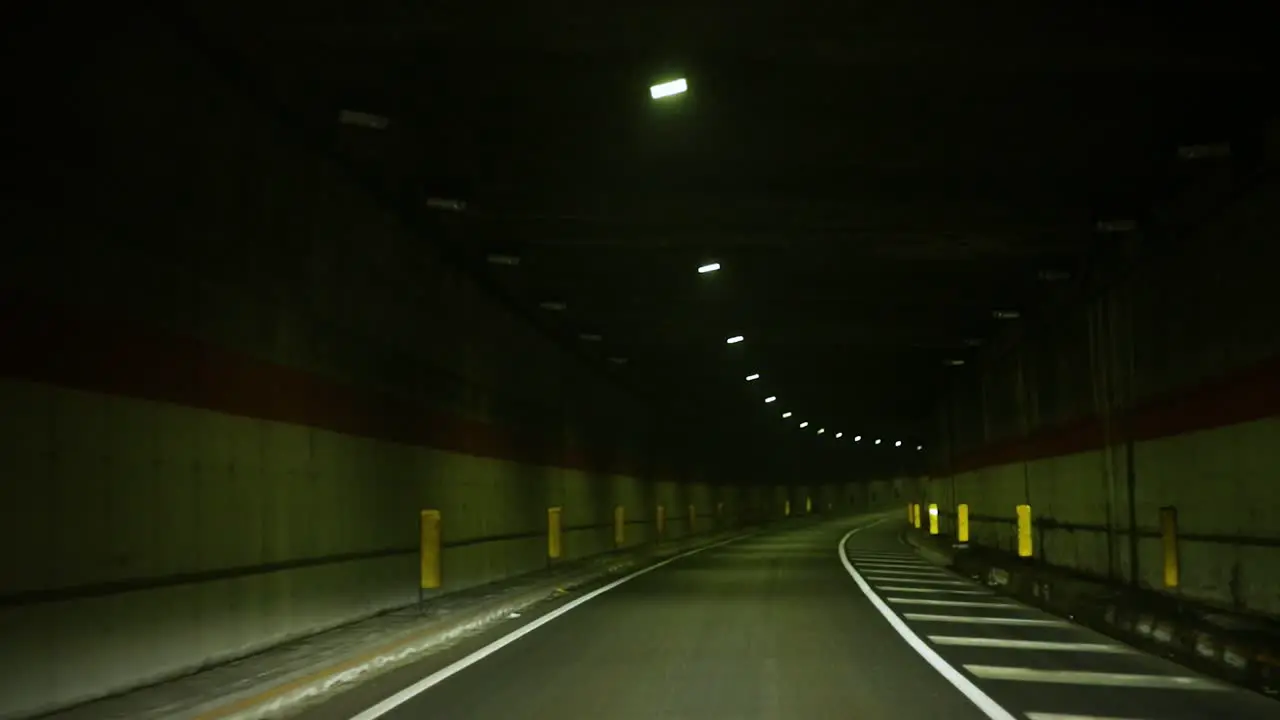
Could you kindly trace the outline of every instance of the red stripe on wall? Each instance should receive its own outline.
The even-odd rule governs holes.
[[[1111,443],[1121,443],[1130,437],[1136,441],[1151,440],[1264,419],[1280,415],[1280,356],[1246,369],[1209,381],[1193,388],[1149,399],[1132,410],[1114,417],[1111,432]],[[952,464],[952,472],[965,472],[992,466],[1031,461],[1100,449],[1106,440],[1102,420],[1090,418],[1068,425],[1044,430],[1027,437],[990,445],[960,458]]]
[[[433,412],[396,397],[374,395],[300,370],[264,361],[101,313],[82,312],[13,293],[0,293],[0,375],[75,389],[176,404],[254,418],[305,425],[348,434],[520,462],[597,472],[636,474],[618,458],[587,453],[556,426],[545,431],[515,430],[455,415]]]
[[[525,463],[622,474],[638,474],[638,469],[618,458],[578,447],[557,428],[542,432],[515,430],[456,415],[430,411],[395,397],[374,395],[297,369],[282,366],[122,319],[47,303],[28,296],[0,292],[0,375],[89,391],[183,405],[254,418],[299,424],[355,435]],[[1150,400],[1114,422],[1113,443],[1131,433],[1135,440],[1149,440],[1280,415],[1280,357],[1187,391]],[[952,473],[1100,449],[1105,441],[1102,422],[1092,418],[1005,442],[991,444],[954,462]]]

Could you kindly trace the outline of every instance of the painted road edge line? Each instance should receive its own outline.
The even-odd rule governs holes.
[[[845,546],[851,536],[881,521],[852,529],[841,538],[838,545],[838,554],[845,569],[871,603],[907,643],[915,651],[991,720],[1017,720],[1016,716],[1006,710],[929,646],[875,594],[871,587],[861,576],[850,561]],[[358,720],[372,720],[363,717]]]
[[[1137,720],[1133,718],[1127,718],[1115,716],[1102,716],[1052,713],[1032,712],[1027,712],[1026,716],[1028,720]]]
[[[350,718],[350,720],[375,720],[429,689],[548,623],[602,594],[629,581],[689,556],[757,535],[753,533],[736,536],[719,542],[692,549],[624,576],[567,603],[521,627],[495,640],[481,648],[388,697]]]

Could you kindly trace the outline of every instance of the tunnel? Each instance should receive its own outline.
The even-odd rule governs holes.
[[[0,718],[184,720],[486,718],[1161,720],[1280,718],[1280,299],[1280,144],[1275,47],[1261,10],[1032,3],[618,3],[136,1],[94,5],[19,0],[5,21],[6,180],[0,292]]]

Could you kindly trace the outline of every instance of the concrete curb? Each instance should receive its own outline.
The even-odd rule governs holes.
[[[325,663],[206,702],[176,717],[182,720],[263,720],[280,717],[362,681],[417,660],[461,637],[475,633],[548,599],[599,580],[620,575],[708,545],[739,540],[762,532],[765,527],[753,526],[734,532],[722,532],[657,548],[639,548],[602,565],[585,568],[580,572],[550,579],[534,588],[495,599],[444,618],[429,620],[391,640],[385,640],[377,646],[354,649],[353,656],[334,662]]]
[[[971,552],[950,546],[945,539],[930,537],[910,528],[904,534],[904,539],[931,562],[949,567],[1015,599],[1079,623],[1148,652],[1174,660],[1183,665],[1271,697],[1280,696],[1280,633],[1263,621],[1232,616],[1165,597],[1151,591],[1114,585],[1101,580],[1074,576],[1059,569],[990,552]]]

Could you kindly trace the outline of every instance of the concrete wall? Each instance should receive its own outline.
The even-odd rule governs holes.
[[[1100,297],[1027,334],[1012,350],[992,360],[950,398],[952,465],[929,481],[926,495],[949,512],[959,501],[971,505],[973,541],[1013,551],[1015,506],[1031,503],[1036,520],[1036,556],[1047,562],[1227,608],[1280,616],[1280,483],[1280,340],[1274,318],[1274,270],[1280,259],[1273,233],[1280,224],[1280,185],[1258,184],[1201,226],[1175,251],[1142,263],[1134,275],[1111,285]],[[1158,515],[1162,506],[1178,509],[1180,581],[1177,587],[1164,587]]]
[[[0,715],[81,699],[171,675],[413,601],[416,597],[417,513],[422,507],[441,510],[446,549],[442,563],[446,590],[455,590],[546,567],[545,507],[562,505],[567,528],[564,541],[566,560],[612,549],[612,507],[626,506],[629,544],[651,541],[654,488],[636,477],[526,464],[346,435],[319,428],[239,417],[217,412],[12,380],[0,381],[0,406],[4,406],[0,540],[5,602],[0,618],[5,672],[0,681]]]
[[[646,407],[566,353],[429,250],[431,243],[227,80],[185,39],[153,21],[103,18],[103,23],[58,23],[52,34],[24,36],[30,56],[49,59],[40,78],[13,89],[20,105],[44,110],[14,120],[27,144],[14,150],[12,175],[26,179],[3,234],[10,243],[0,271],[0,550],[0,718],[46,710],[188,671],[415,600],[418,512],[433,507],[443,514],[445,592],[545,567],[546,507],[563,506],[566,560],[613,548],[613,506],[626,507],[628,545],[654,540],[654,508],[666,505],[670,539],[689,535],[689,505],[700,516],[692,530],[711,530],[718,496],[737,514],[764,507],[763,487],[747,494],[738,478],[660,446]]]

